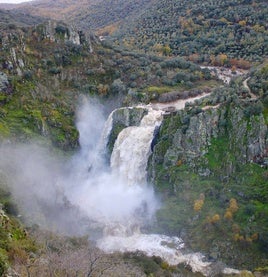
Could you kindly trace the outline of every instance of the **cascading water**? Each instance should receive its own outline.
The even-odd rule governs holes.
[[[211,263],[203,261],[204,256],[199,253],[183,254],[184,243],[179,237],[173,237],[157,234],[144,234],[140,232],[139,223],[141,224],[145,222],[137,222],[134,217],[127,223],[133,223],[124,228],[121,223],[115,227],[114,223],[106,228],[104,237],[98,240],[97,244],[99,248],[108,253],[112,253],[117,251],[124,252],[130,252],[141,251],[150,256],[159,256],[171,265],[175,265],[183,263],[191,267],[193,272],[199,272],[207,276],[211,275]],[[111,158],[111,166],[112,170],[116,175],[118,180],[123,183],[126,189],[134,188],[143,190],[142,186],[146,186],[146,170],[148,158],[151,150],[151,145],[155,131],[161,124],[163,112],[162,110],[155,110],[151,107],[147,106],[148,112],[141,121],[139,126],[133,126],[127,127],[120,132],[115,142]],[[146,214],[151,204],[156,203],[154,198],[151,203],[147,198],[143,203],[144,207],[140,211]],[[226,268],[221,272],[230,273],[239,273],[235,270]],[[107,131],[113,128],[106,125],[106,135],[110,135]],[[184,107],[186,100],[180,104],[180,108]],[[112,124],[112,120],[109,116],[109,123]],[[152,207],[151,211],[155,211],[156,207]]]
[[[161,124],[163,111],[159,110],[154,110],[150,107],[147,107],[149,113],[142,118],[139,126],[131,126],[124,129],[120,132],[115,143],[111,157],[111,167],[113,172],[122,183],[126,186],[126,191],[130,188],[139,188],[143,190],[142,186],[146,186],[146,171],[147,163],[151,150],[151,145],[155,131]],[[110,253],[116,251],[142,251],[149,256],[159,256],[170,264],[175,265],[181,263],[186,263],[190,265],[193,271],[206,272],[209,265],[210,264],[202,261],[203,256],[198,253],[184,256],[180,250],[185,246],[179,237],[169,237],[164,235],[152,234],[144,234],[140,233],[139,224],[135,218],[129,220],[131,224],[124,228],[121,223],[116,226],[110,222],[105,230],[105,236],[98,241],[98,247],[106,252]],[[148,202],[144,202],[144,206],[141,212],[146,213],[148,208],[154,201],[153,199],[152,203]],[[109,123],[112,124],[112,120],[109,116]],[[111,127],[106,126],[107,130],[111,130]]]
[[[122,173],[123,164],[129,163],[126,159],[127,155],[122,145],[119,145],[113,153],[114,157],[119,156],[113,159],[116,164],[110,169],[100,156],[104,156],[104,149],[107,144],[109,135],[112,128],[114,111],[111,113],[106,123],[102,122],[102,118],[99,113],[97,118],[92,113],[92,109],[88,107],[84,113],[80,112],[81,116],[78,117],[78,125],[79,133],[86,134],[89,141],[88,143],[82,134],[81,153],[88,152],[87,159],[82,159],[83,164],[79,163],[82,173],[78,174],[70,174],[70,180],[62,180],[68,186],[65,190],[66,196],[70,202],[76,206],[94,222],[95,226],[102,229],[104,234],[129,234],[151,219],[158,205],[153,189],[145,184],[146,171],[145,170],[150,148],[146,145],[150,145],[157,122],[160,124],[161,113],[152,111],[144,119],[140,124],[147,135],[142,137],[147,141],[138,143],[139,136],[136,129],[137,139],[131,138],[129,140],[134,145],[133,141],[137,143],[136,149],[143,147],[143,152],[137,153],[131,152],[132,159],[137,162],[133,166],[134,171],[138,164],[141,171],[139,181],[133,181],[136,185],[130,186],[130,177]],[[98,121],[98,126],[105,126],[102,132],[95,127],[96,123],[96,118]],[[75,165],[80,156],[79,154],[74,160]],[[93,134],[94,148],[93,144],[90,140]],[[100,137],[97,143],[95,136]],[[94,118],[94,120],[88,120],[87,117]],[[128,129],[134,131],[135,127]],[[153,116],[153,121],[148,119]],[[141,154],[145,154],[144,158]],[[143,180],[143,184],[139,182]],[[129,169],[130,175],[132,174]]]
[[[122,130],[119,134],[114,146],[111,158],[111,166],[114,171],[118,172],[119,177],[123,179],[123,181],[129,185],[140,185],[146,183],[146,170],[148,158],[151,150],[150,146],[153,139],[155,129],[161,124],[162,116],[162,112],[150,109],[147,115],[143,117],[143,118],[139,126],[134,126],[128,127]]]

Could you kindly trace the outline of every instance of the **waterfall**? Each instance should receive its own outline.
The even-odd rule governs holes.
[[[144,184],[146,181],[146,171],[147,163],[149,156],[151,152],[151,143],[153,139],[155,128],[161,124],[162,118],[162,111],[156,111],[150,108],[147,115],[143,117],[139,126],[131,126],[124,129],[120,132],[114,146],[111,158],[111,166],[114,171],[118,172],[118,174],[126,183],[130,185],[139,184]]]
[[[191,266],[193,271],[197,271],[207,273],[210,263],[202,262],[203,256],[198,253],[184,255],[181,251],[184,245],[181,239],[177,237],[170,237],[159,234],[144,234],[140,232],[140,223],[135,215],[126,222],[111,222],[105,226],[104,232],[105,236],[98,240],[97,244],[99,248],[108,253],[130,251],[134,252],[138,250],[143,252],[149,256],[158,256],[172,265],[181,263],[185,263]],[[122,184],[125,186],[126,192],[130,190],[134,192],[139,189],[142,193],[146,187],[146,169],[149,156],[151,153],[151,144],[153,140],[156,128],[159,128],[162,121],[163,110],[155,110],[147,106],[148,114],[144,116],[138,126],[130,126],[123,129],[119,134],[114,145],[111,157],[111,166],[113,174],[121,185]],[[144,217],[151,205],[154,205],[155,200],[151,198],[152,201],[147,201],[149,198],[145,198],[137,212]],[[107,145],[107,140],[112,128],[112,113],[107,121],[102,141]],[[155,211],[155,207],[151,210]]]
[[[171,237],[159,234],[149,234],[144,232],[146,225],[151,223],[160,204],[151,185],[146,184],[146,173],[147,161],[151,150],[151,146],[155,131],[160,126],[162,119],[162,111],[146,106],[133,112],[131,108],[122,111],[122,117],[113,117],[113,112],[105,124],[101,106],[96,104],[96,101],[88,101],[84,99],[79,110],[77,120],[77,126],[79,130],[81,150],[66,164],[62,165],[62,159],[57,159],[39,145],[35,144],[19,145],[15,146],[9,142],[0,146],[0,168],[11,180],[12,191],[16,199],[20,199],[20,204],[28,215],[31,223],[35,222],[53,230],[63,231],[73,235],[88,235],[92,239],[96,239],[97,246],[107,253],[131,251],[141,251],[150,256],[158,256],[172,265],[184,263],[190,266],[192,270],[200,272],[211,277],[211,264],[203,261],[203,257],[200,253],[185,254],[184,245],[181,239],[177,237]],[[109,137],[115,121],[123,118],[127,119],[121,124],[125,126],[133,125],[122,130],[119,134],[114,146],[111,159],[111,167],[100,157]],[[235,273],[230,269],[226,269],[228,274]],[[105,125],[102,137],[101,129]]]
[[[182,263],[189,266],[193,272],[199,272],[206,276],[212,276],[212,263],[204,261],[204,256],[200,253],[185,253],[183,241],[178,237],[171,237],[159,234],[146,234],[139,231],[142,225],[142,221],[137,221],[137,217],[134,216],[124,223],[120,222],[115,222],[107,224],[104,231],[104,236],[97,241],[97,246],[106,253],[121,252],[130,252],[141,251],[149,256],[159,256],[171,265],[177,265]],[[116,180],[125,187],[126,191],[133,190],[134,193],[137,189],[143,192],[146,187],[146,171],[148,158],[151,153],[151,144],[154,138],[155,130],[161,125],[163,114],[163,110],[155,110],[150,106],[145,106],[149,113],[144,116],[138,126],[130,126],[123,129],[119,134],[114,145],[111,157],[111,165],[113,176],[116,176]],[[144,219],[144,214],[148,213],[149,208],[153,213],[156,207],[149,207],[156,204],[153,196],[150,201],[147,197],[141,202],[139,202],[140,206],[137,211]],[[112,129],[112,114],[107,121],[104,141],[107,146],[107,139]],[[226,268],[221,272],[235,273],[240,272],[232,269]],[[124,203],[122,209],[126,208]]]
[[[113,124],[113,117],[115,110],[109,114],[108,118],[105,123],[104,126],[101,136],[101,137],[97,146],[98,150],[99,153],[104,154],[106,151],[106,149],[108,142],[109,137],[112,130]]]

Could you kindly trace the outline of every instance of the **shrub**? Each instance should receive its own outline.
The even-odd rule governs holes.
[[[129,86],[131,87],[129,88],[136,88],[137,87],[137,83],[134,81],[135,82],[131,82]]]
[[[25,71],[23,74],[23,78],[27,80],[28,81],[32,80],[33,78],[33,72],[29,70]]]
[[[60,73],[61,71],[61,69],[57,67],[53,67],[49,69],[48,72],[55,75]]]
[[[195,200],[194,203],[194,211],[198,212],[199,211],[201,210],[204,204],[204,199],[197,199],[199,200]]]
[[[220,221],[220,215],[218,214],[214,214],[216,215],[213,215],[211,219],[211,223],[215,224],[216,223],[219,221]]]
[[[240,233],[240,229],[239,225],[235,223],[235,224],[232,225],[232,229],[233,233],[238,234]]]
[[[231,197],[229,204],[229,208],[230,212],[234,213],[237,212],[238,208],[238,205],[236,199],[232,198]]]
[[[233,215],[231,211],[229,210],[227,210],[224,215],[224,218],[228,220],[231,220],[233,217]]]
[[[3,276],[6,269],[7,269],[8,265],[8,259],[6,251],[4,249],[0,249],[0,276]]]
[[[62,34],[60,35],[68,34],[69,31],[68,28],[62,25],[58,25],[57,27],[56,25],[55,32],[58,34]]]
[[[244,113],[245,116],[248,117],[261,114],[262,113],[264,108],[262,103],[258,101],[257,103],[253,103],[245,108]]]

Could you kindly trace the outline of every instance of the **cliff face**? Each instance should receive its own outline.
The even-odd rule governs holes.
[[[91,38],[76,29],[61,22],[48,21],[48,22],[33,26],[21,28],[17,26],[2,28],[0,32],[1,59],[0,70],[0,137],[12,137],[17,138],[18,133],[22,140],[38,135],[44,136],[52,139],[53,143],[66,149],[78,146],[78,133],[74,126],[74,115],[78,96],[81,92],[88,93],[93,77],[86,74],[90,70],[100,69],[99,55],[93,53]],[[103,79],[107,74],[102,74]],[[94,47],[98,45],[94,41]]]
[[[267,155],[267,126],[262,114],[254,115],[249,117],[245,115],[245,108],[242,106],[223,105],[215,108],[209,107],[203,110],[200,110],[198,114],[191,114],[193,111],[181,111],[174,115],[170,115],[165,117],[161,127],[159,136],[152,155],[151,162],[151,177],[153,181],[157,175],[155,168],[160,165],[167,170],[171,166],[175,166],[179,164],[186,164],[201,176],[206,176],[218,174],[214,170],[218,165],[221,169],[220,178],[228,177],[235,172],[239,165],[249,162],[253,162],[264,163]],[[215,166],[215,162],[220,163]]]
[[[148,165],[148,179],[163,196],[163,205],[157,214],[158,228],[162,231],[182,236],[190,247],[205,254],[214,259],[219,259],[235,267],[242,267],[253,269],[259,265],[264,265],[267,260],[268,238],[268,227],[267,214],[267,165],[268,135],[265,114],[260,111],[248,115],[248,108],[258,104],[241,100],[235,103],[223,103],[215,107],[192,108],[165,116],[150,159]],[[233,200],[237,204],[237,209],[232,212],[230,207]],[[245,253],[242,257],[241,252]]]
[[[140,122],[144,115],[146,115],[148,112],[145,108],[139,107],[130,108],[132,107],[128,107],[124,108],[120,108],[115,110],[114,111],[110,116],[111,124],[111,128],[110,133],[108,139],[107,146],[109,157],[112,152],[115,141],[119,133],[125,128],[131,126],[137,126],[141,123]]]
[[[153,151],[148,165],[149,169],[149,179],[154,183],[157,179],[158,173],[156,169],[160,167],[168,172],[170,167],[185,165],[194,172],[201,176],[207,177],[214,176],[218,177],[222,180],[227,179],[238,170],[240,166],[249,163],[254,163],[258,164],[262,167],[266,167],[268,162],[268,130],[264,116],[261,112],[257,114],[248,115],[246,111],[248,107],[255,103],[240,101],[240,103],[232,103],[213,106],[207,106],[202,109],[193,107],[188,108],[169,114],[165,114],[160,130],[154,140]],[[111,115],[112,124],[108,142],[108,147],[111,152],[116,139],[121,130],[129,126],[138,126],[142,118],[147,112],[145,108],[139,107],[131,108],[127,107],[115,110]]]

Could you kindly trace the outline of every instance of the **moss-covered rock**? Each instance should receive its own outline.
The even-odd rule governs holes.
[[[196,251],[201,251],[213,260],[221,260],[234,267],[251,270],[261,265],[265,266],[268,260],[267,251],[267,235],[268,227],[267,214],[267,167],[266,163],[268,142],[267,137],[267,125],[262,114],[248,116],[243,112],[252,102],[241,101],[235,104],[232,101],[210,109],[205,108],[197,113],[193,112],[194,107],[189,107],[185,110],[165,116],[152,154],[149,163],[149,178],[155,185],[156,190],[163,194],[163,205],[157,215],[157,231],[182,236],[187,244]]]

